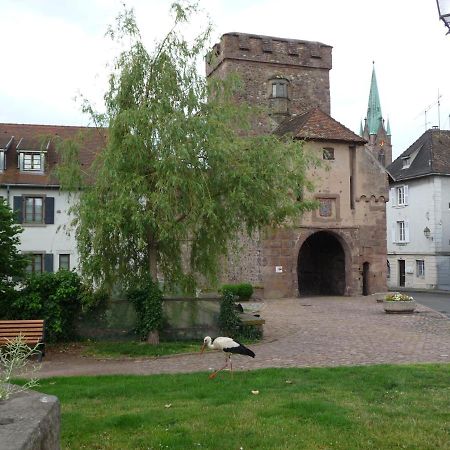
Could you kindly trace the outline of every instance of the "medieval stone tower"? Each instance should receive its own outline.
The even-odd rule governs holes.
[[[389,120],[388,120],[385,128],[385,121],[382,115],[381,106],[378,89],[375,71],[375,67],[373,66],[369,97],[368,107],[364,127],[361,124],[360,135],[368,141],[367,147],[373,154],[383,167],[387,167],[392,161],[392,155],[391,134]]]
[[[264,109],[254,122],[252,132],[285,135],[304,141],[304,148],[323,160],[321,167],[311,167],[308,175],[314,182],[314,192],[305,192],[305,196],[316,201],[318,208],[301,216],[289,227],[266,230],[251,237],[241,236],[239,250],[230,252],[223,266],[222,281],[227,282],[249,282],[261,288],[261,293],[265,298],[292,297],[307,295],[355,295],[384,291],[386,287],[386,235],[385,202],[387,198],[387,179],[384,168],[373,158],[372,151],[365,147],[366,139],[357,135],[330,116],[330,93],[329,72],[332,66],[332,47],[321,43],[240,33],[226,33],[214,48],[205,72],[212,77],[224,77],[235,72],[241,80],[242,88],[236,95],[236,99]],[[380,131],[384,131],[375,78],[374,80],[373,107],[370,112],[378,121],[373,143],[382,148]],[[386,165],[391,157],[389,152],[385,160]]]
[[[329,71],[332,66],[332,47],[321,43],[240,33],[228,33],[223,35],[220,42],[213,47],[213,64],[207,64],[206,72],[208,76],[216,76],[223,77],[233,72],[238,74],[243,84],[243,88],[240,94],[240,99],[255,106],[268,108],[270,119],[260,124],[259,132],[266,132],[271,131],[288,116],[301,114],[313,107],[318,107],[326,113],[330,114],[330,94]]]

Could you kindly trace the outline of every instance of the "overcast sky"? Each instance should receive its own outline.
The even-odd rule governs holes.
[[[442,96],[440,100],[440,122],[443,129],[450,129],[450,36],[445,35],[446,29],[439,19],[435,0],[339,0],[201,0],[200,4],[209,14],[214,26],[212,44],[225,32],[235,31],[322,42],[333,46],[333,68],[330,73],[332,116],[354,131],[359,132],[359,123],[366,115],[373,59],[375,64],[383,116],[390,119],[395,158],[425,131],[425,109],[427,113],[428,128],[438,124],[438,89]],[[80,112],[80,103],[73,99],[80,93],[100,105],[107,78],[107,64],[114,56],[114,49],[104,33],[122,7],[120,0],[0,0],[2,69],[0,73],[0,122],[72,125],[88,125],[89,119]],[[172,0],[127,0],[126,4],[135,8],[138,23],[149,46],[170,27],[169,8]],[[198,15],[191,27],[198,31],[206,21],[205,15]]]

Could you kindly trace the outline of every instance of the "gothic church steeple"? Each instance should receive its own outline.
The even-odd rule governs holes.
[[[388,121],[387,128],[385,128],[385,122],[382,115],[381,105],[377,82],[374,63],[373,64],[372,75],[369,96],[368,106],[364,128],[361,135],[363,137],[368,141],[367,147],[371,150],[380,163],[385,167],[389,165],[392,161],[392,151],[390,127]]]

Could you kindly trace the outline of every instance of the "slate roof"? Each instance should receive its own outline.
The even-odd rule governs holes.
[[[99,128],[75,126],[38,125],[20,124],[10,124],[0,123],[0,148],[4,148],[13,136],[13,142],[6,151],[6,170],[0,173],[0,185],[10,184],[15,185],[42,186],[58,186],[58,181],[52,172],[59,160],[52,137],[80,139],[80,161],[82,166],[90,167],[97,153],[105,146],[107,135],[107,130]],[[45,150],[50,139],[50,144],[46,154],[44,174],[34,173],[21,173],[18,168],[17,151],[17,146],[21,140],[20,149],[25,150],[39,150],[43,141]]]
[[[387,169],[395,181],[421,177],[429,175],[450,175],[450,130],[429,129],[394,161],[387,168]],[[412,158],[409,168],[403,168],[403,160],[408,157]]]
[[[334,119],[329,115],[318,108],[313,108],[305,113],[285,120],[277,128],[274,133],[278,135],[290,134],[295,138],[309,140],[333,141],[338,142],[348,142],[358,144],[363,144],[367,141],[356,134]]]

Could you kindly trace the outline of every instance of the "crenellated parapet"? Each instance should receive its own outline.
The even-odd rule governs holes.
[[[220,42],[214,45],[211,55],[212,56],[206,65],[206,72],[208,76],[218,68],[224,60],[229,59],[250,61],[287,66],[317,68],[329,70],[332,68],[332,47],[328,45],[317,42],[282,38],[234,32],[223,34]]]

